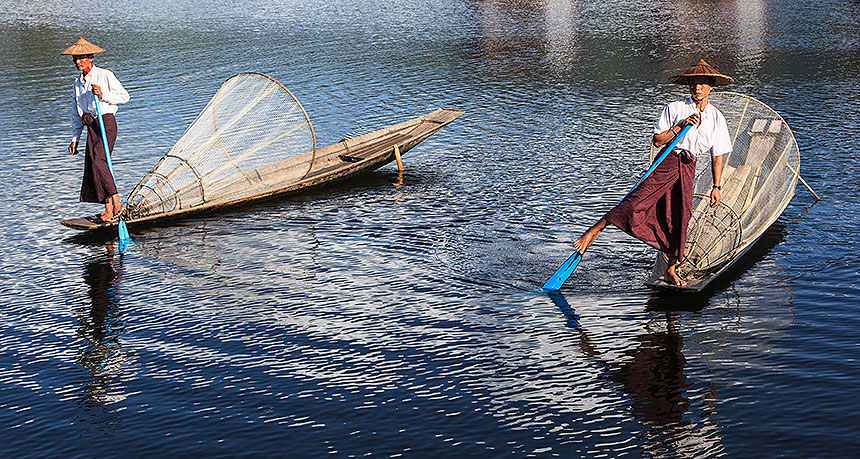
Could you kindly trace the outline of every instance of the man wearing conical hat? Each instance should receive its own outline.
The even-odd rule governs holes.
[[[683,260],[687,229],[692,209],[692,197],[697,157],[710,156],[713,182],[709,205],[716,207],[721,201],[721,179],[724,154],[731,152],[732,144],[725,119],[721,112],[707,101],[713,87],[734,83],[732,78],[722,74],[701,59],[697,64],[670,78],[670,82],[688,86],[690,96],[667,105],[655,126],[652,141],[656,148],[671,142],[687,124],[692,127],[672,152],[641,184],[580,237],[574,244],[578,252],[584,253],[609,222],[666,254],[670,258],[665,280],[672,285],[682,286],[687,283],[675,272],[678,262]]]
[[[72,124],[72,140],[68,147],[69,154],[77,154],[78,141],[85,125],[87,129],[87,137],[84,172],[80,195],[80,202],[97,202],[105,205],[104,213],[90,217],[95,223],[116,220],[122,208],[113,176],[108,166],[106,154],[98,121],[94,95],[98,97],[106,136],[111,153],[117,136],[117,125],[115,117],[119,104],[129,101],[129,95],[111,71],[93,65],[94,54],[103,52],[103,49],[81,38],[60,54],[71,55],[76,68],[81,72],[76,78],[73,87],[71,114]]]

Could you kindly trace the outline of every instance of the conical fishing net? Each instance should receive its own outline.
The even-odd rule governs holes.
[[[129,198],[128,212],[133,219],[149,216],[236,202],[251,196],[258,196],[300,180],[312,169],[316,149],[315,136],[309,118],[298,100],[280,83],[265,74],[248,72],[235,75],[225,82],[196,119],[171,149],[133,190]]]
[[[733,151],[723,157],[721,202],[715,209],[709,206],[713,182],[710,157],[699,157],[694,187],[693,207],[685,250],[685,258],[677,267],[678,274],[689,280],[700,277],[707,272],[717,270],[744,251],[778,218],[793,196],[799,173],[800,158],[797,143],[790,129],[781,116],[765,104],[751,97],[735,93],[712,93],[709,100],[725,116],[733,143]],[[664,254],[656,265],[654,271],[664,269],[666,261]]]

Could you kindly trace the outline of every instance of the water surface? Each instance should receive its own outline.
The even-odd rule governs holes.
[[[121,0],[116,2],[3,2],[1,57],[10,71],[0,93],[8,108],[0,114],[6,132],[0,178],[3,253],[0,334],[0,416],[6,456],[246,455],[251,456],[371,456],[756,457],[844,457],[860,450],[856,430],[860,281],[857,139],[860,4],[841,1],[486,1],[182,2]],[[133,233],[138,251],[119,257],[109,235],[77,233],[57,224],[60,218],[96,213],[99,206],[77,203],[83,159],[63,153],[69,140],[68,104],[74,66],[59,52],[81,36],[107,49],[95,62],[113,70],[133,97],[118,113],[119,135],[114,162],[125,195],[181,135],[225,79],[240,71],[263,71],[287,85],[308,111],[321,146],[446,107],[466,110],[465,115],[408,153],[403,187],[394,166],[329,189]],[[647,164],[649,132],[664,105],[685,93],[665,79],[702,57],[737,80],[732,90],[757,97],[784,116],[800,144],[803,176],[824,199],[817,203],[802,187],[778,222],[736,268],[703,295],[665,295],[642,285],[654,257],[654,251],[613,229],[605,231],[559,296],[535,291],[570,253],[572,241],[626,192]]]

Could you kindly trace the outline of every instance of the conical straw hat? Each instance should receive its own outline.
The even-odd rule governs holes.
[[[690,77],[699,76],[713,77],[716,79],[715,86],[728,85],[734,82],[733,78],[721,73],[702,59],[696,64],[689,67],[679,74],[669,78],[670,82],[683,85],[688,85]]]
[[[89,42],[82,37],[75,43],[60,53],[66,55],[83,55],[99,53],[106,51],[100,47]]]

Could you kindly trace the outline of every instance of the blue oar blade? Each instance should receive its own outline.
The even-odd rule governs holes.
[[[582,258],[580,252],[576,252],[572,255],[571,255],[545,283],[542,288],[546,291],[558,291],[563,284],[573,272],[579,264]]]
[[[120,220],[118,225],[119,233],[119,247],[120,253],[125,253],[130,245],[134,243],[130,237],[130,236],[125,223],[123,220]]]

